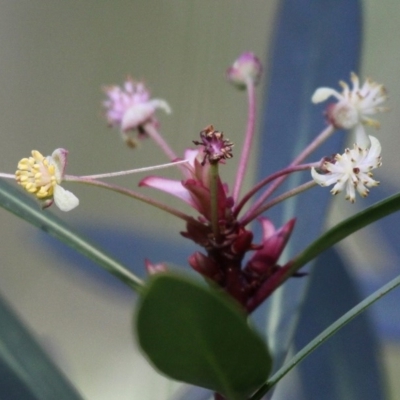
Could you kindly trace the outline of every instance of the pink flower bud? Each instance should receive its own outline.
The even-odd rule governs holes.
[[[154,264],[147,259],[145,261],[145,265],[146,269],[149,274],[150,275],[154,275],[154,274],[167,271],[167,268],[165,264],[163,263],[158,263]]]
[[[239,88],[243,90],[250,81],[255,85],[259,82],[261,76],[262,70],[262,65],[259,59],[251,52],[245,52],[236,60],[232,66],[228,68],[226,73],[227,79]]]

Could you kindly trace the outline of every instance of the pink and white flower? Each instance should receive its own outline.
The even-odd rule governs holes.
[[[210,164],[203,165],[204,155],[203,149],[197,150],[187,149],[184,154],[184,159],[189,161],[181,166],[184,176],[184,180],[176,180],[155,176],[149,176],[143,179],[139,184],[139,186],[149,187],[163,191],[172,195],[185,202],[201,214],[209,221],[211,218],[211,207],[210,209],[211,198],[209,176]],[[228,196],[228,188],[218,179],[218,201],[219,215],[223,215],[226,208],[232,206],[232,200]]]
[[[111,126],[120,128],[123,137],[130,145],[135,146],[136,142],[127,135],[128,132],[138,130],[139,134],[143,136],[146,132],[146,125],[150,124],[154,126],[159,125],[155,116],[156,109],[163,109],[167,114],[171,113],[171,108],[165,100],[159,99],[150,99],[150,93],[142,82],[136,82],[128,78],[122,87],[116,86],[105,87],[105,92],[108,98],[102,103],[106,110],[106,117],[109,124]]]
[[[232,66],[227,69],[226,74],[228,80],[241,89],[245,89],[247,84],[252,81],[255,86],[259,82],[262,72],[262,65],[258,57],[251,52],[246,52],[241,54],[238,59],[234,62]]]

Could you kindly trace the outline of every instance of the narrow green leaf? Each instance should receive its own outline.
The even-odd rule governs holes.
[[[352,400],[375,400],[384,398],[384,372],[381,365],[379,342],[369,313],[363,313],[347,327],[336,334],[327,345],[319,349],[318,353],[300,365],[295,374],[301,382],[309,382],[301,388],[302,395],[298,400],[312,399],[335,400],[341,399]],[[308,279],[309,287],[304,303],[302,307],[303,311],[297,329],[293,348],[299,350],[349,310],[363,300],[364,296],[359,293],[358,281],[349,271],[349,266],[345,264],[335,248],[331,248],[318,256],[311,275]]]
[[[400,210],[400,193],[399,193],[373,205],[336,225],[321,236],[296,257],[285,275],[287,277],[315,258],[324,251],[358,230],[373,223],[374,222]]]
[[[120,263],[89,242],[70,228],[60,219],[53,215],[48,211],[41,210],[36,202],[0,178],[0,206],[30,223],[63,242],[75,250],[92,260],[136,291],[140,290],[143,284],[141,280]]]
[[[244,400],[258,387],[263,383],[270,373],[272,362],[268,351],[263,341],[248,325],[245,315],[233,301],[215,290],[208,288],[181,276],[168,273],[153,276],[139,303],[137,318],[137,331],[140,344],[147,356],[157,369],[171,378],[211,389],[224,395],[231,400]]]
[[[81,400],[82,398],[72,386],[40,347],[25,327],[18,319],[6,303],[0,297],[0,368],[1,372],[0,387],[0,399],[26,399],[49,400]]]
[[[315,338],[301,350],[279,370],[268,380],[266,384],[261,387],[251,398],[251,400],[260,400],[268,391],[272,387],[291,370],[318,347],[348,323],[378,300],[400,285],[400,275],[376,291],[346,313],[332,324]]]

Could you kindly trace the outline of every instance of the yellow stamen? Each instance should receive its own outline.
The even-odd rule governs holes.
[[[48,159],[43,156],[40,152],[33,150],[32,153],[32,157],[24,158],[19,161],[17,170],[15,176],[18,183],[28,192],[34,194],[41,199],[53,196],[54,188],[57,183],[55,175],[56,170],[54,165],[50,163]]]

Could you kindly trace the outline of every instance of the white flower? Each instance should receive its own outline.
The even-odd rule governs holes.
[[[368,136],[372,146],[368,149],[364,149],[355,144],[352,150],[346,149],[343,155],[337,154],[334,158],[334,162],[324,162],[321,169],[327,173],[320,174],[313,167],[311,173],[314,180],[321,186],[328,186],[334,184],[331,193],[335,195],[340,192],[345,188],[346,190],[346,199],[355,202],[355,189],[363,198],[368,195],[370,187],[376,186],[380,183],[372,179],[373,175],[371,171],[376,168],[381,166],[381,146],[378,140],[372,136]]]
[[[339,100],[338,102],[327,107],[327,117],[330,123],[339,129],[354,129],[356,133],[356,142],[360,147],[365,148],[369,147],[370,143],[363,125],[368,125],[377,128],[380,126],[379,122],[367,116],[388,110],[384,107],[379,106],[387,99],[386,91],[383,85],[376,83],[368,78],[360,88],[359,77],[355,74],[351,72],[351,80],[353,84],[352,91],[344,81],[339,82],[343,89],[342,94],[331,88],[323,87],[316,90],[312,97],[312,103],[320,103],[332,96]]]
[[[64,149],[56,149],[51,156],[44,157],[41,153],[35,150],[31,151],[32,157],[22,159],[18,164],[18,168],[15,174],[17,182],[28,192],[35,195],[42,203],[43,208],[49,207],[54,202],[63,211],[69,211],[78,206],[79,200],[74,194],[66,190],[60,185],[64,176],[64,171],[66,164],[68,151]]]

